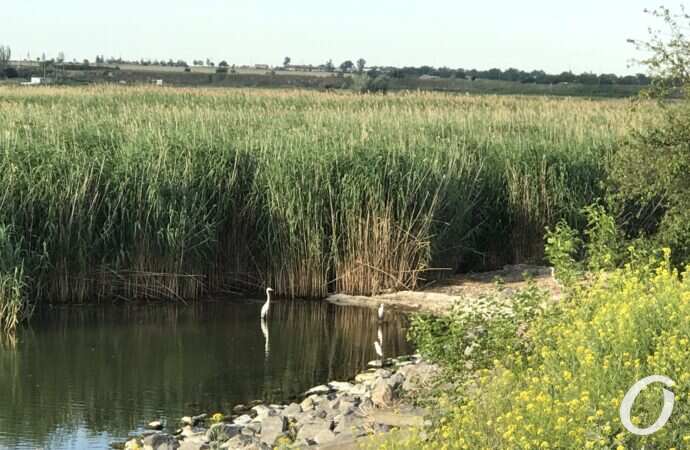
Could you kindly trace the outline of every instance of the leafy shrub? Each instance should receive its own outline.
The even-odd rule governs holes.
[[[555,267],[555,275],[563,284],[568,285],[572,284],[577,277],[582,273],[582,264],[577,260],[582,246],[582,241],[577,232],[564,221],[562,219],[553,230],[547,228],[547,232],[545,248],[545,253],[548,260]]]
[[[673,249],[674,262],[679,263],[690,258],[690,183],[688,183],[690,171],[690,103],[687,99],[676,104],[664,105],[662,119],[648,124],[644,130],[635,132],[627,143],[617,154],[612,163],[611,173],[618,189],[617,198],[620,203],[638,205],[638,210],[632,213],[638,216],[643,214],[647,217],[637,218],[639,222],[654,221],[655,237],[661,246],[668,246]]]
[[[455,304],[449,316],[416,315],[412,318],[410,336],[422,354],[442,364],[446,370],[446,375],[454,381],[463,380],[473,373],[477,369],[490,367],[494,358],[507,352],[524,352],[529,344],[524,338],[529,322],[541,313],[547,297],[545,292],[537,288],[536,284],[530,283],[528,288],[511,297],[500,293],[474,298],[465,298]]]
[[[4,70],[4,74],[6,78],[11,78],[9,79],[16,78],[19,76],[18,70],[12,67],[9,67]]]
[[[363,93],[385,93],[388,91],[390,79],[384,75],[380,75],[373,77],[367,74],[362,74],[358,75],[353,75],[351,88],[356,92]]]
[[[624,260],[625,239],[617,225],[615,218],[600,205],[591,205],[583,208],[583,214],[587,221],[587,226],[583,232],[583,236],[564,221],[560,221],[554,229],[547,228],[545,251],[547,258],[555,268],[557,278],[567,286],[571,285],[577,278],[581,276],[586,267],[589,271],[611,270],[619,266]],[[636,247],[632,246],[630,251]]]

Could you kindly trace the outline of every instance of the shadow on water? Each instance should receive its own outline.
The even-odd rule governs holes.
[[[372,342],[378,339],[376,311],[372,309],[336,306],[323,302],[274,301],[267,322],[259,319],[260,302],[240,302],[211,302],[188,306],[89,307],[58,309],[40,313],[29,328],[22,330],[17,344],[0,347],[0,448],[104,448],[113,440],[123,438],[150,420],[161,418],[174,422],[183,415],[217,411],[230,412],[234,405],[260,398],[269,402],[287,402],[310,387],[331,380],[347,380],[366,367],[367,362],[376,358]],[[386,356],[409,353],[411,349],[405,339],[406,321],[404,316],[389,312],[382,331]]]

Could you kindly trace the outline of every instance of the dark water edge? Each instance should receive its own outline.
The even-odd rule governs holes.
[[[29,325],[20,331],[16,346],[0,346],[0,448],[23,449],[61,449],[106,448],[112,441],[123,439],[153,419],[162,419],[174,424],[181,416],[214,411],[229,413],[234,405],[260,399],[275,403],[287,402],[312,386],[331,380],[347,380],[366,367],[366,363],[375,358],[373,343],[377,335],[378,324],[375,309],[337,306],[325,302],[275,301],[264,330],[258,317],[262,301],[241,300],[196,303],[192,305],[158,305],[94,306],[59,308],[39,311]],[[382,327],[386,355],[408,354],[412,349],[406,340],[407,318],[391,311]]]

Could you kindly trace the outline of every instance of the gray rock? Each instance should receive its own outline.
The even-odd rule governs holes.
[[[301,425],[315,421],[317,418],[313,411],[309,411],[305,412],[299,413],[294,416],[293,415],[293,419],[296,423]]]
[[[242,430],[244,431],[248,430],[252,432],[252,434],[256,434],[261,433],[262,427],[262,422],[254,421],[246,425],[246,427]]]
[[[196,438],[192,438],[190,439],[185,439],[181,444],[179,450],[209,450],[210,448],[209,444],[202,439]]]
[[[397,372],[394,374],[389,378],[387,380],[388,383],[394,391],[400,388],[404,382],[405,378],[403,374],[399,372]]]
[[[316,395],[310,395],[301,402],[300,405],[302,411],[307,411],[313,409],[314,405],[314,403],[318,400],[318,396]]]
[[[314,394],[319,395],[323,395],[328,393],[332,390],[326,385],[320,385],[311,388],[304,394],[308,396]]]
[[[250,409],[256,413],[255,419],[258,420],[262,420],[270,415],[272,410],[268,407],[264,405],[258,405],[253,407]]]
[[[211,426],[206,433],[206,440],[213,442],[224,442],[237,435],[242,431],[242,427],[238,425],[222,423],[218,423]]]
[[[389,384],[383,379],[379,379],[376,383],[372,392],[371,400],[375,406],[381,408],[389,406],[393,400],[393,392]]]
[[[368,371],[369,372],[364,372],[357,375],[356,374],[355,381],[357,383],[363,383],[366,381],[375,380],[377,377],[376,373]]]
[[[250,410],[250,407],[247,406],[243,404],[239,404],[235,406],[234,406],[232,411],[236,414],[239,414],[244,413]]]
[[[207,418],[207,414],[199,414],[201,415],[191,416],[185,416],[180,419],[180,421],[183,426],[185,425],[189,425],[193,426],[203,421]]]
[[[357,384],[350,390],[349,394],[353,395],[354,396],[361,396],[366,395],[368,391],[367,387],[363,384]]]
[[[242,448],[246,449],[251,447],[252,445],[256,445],[257,443],[256,439],[252,436],[240,434],[230,439],[220,446],[221,449],[238,449]]]
[[[206,430],[202,428],[196,427],[193,428],[191,425],[185,425],[180,431],[179,433],[181,436],[186,438],[193,437],[201,435],[205,435]]]
[[[291,418],[302,412],[302,409],[300,405],[296,403],[292,403],[283,409],[281,413],[284,417]]]
[[[168,434],[164,433],[156,433],[148,436],[143,439],[143,444],[144,450],[177,450],[180,446],[179,442],[172,436]]]
[[[373,431],[376,433],[388,433],[391,429],[392,428],[390,425],[386,424],[375,423],[373,426]]]
[[[278,437],[280,437],[287,428],[287,423],[285,418],[278,416],[268,416],[262,422],[262,428],[260,438],[261,443],[272,446]]]
[[[315,421],[317,422],[308,423],[304,424],[299,430],[296,437],[298,439],[302,439],[313,442],[316,435],[317,435],[323,431],[330,431],[330,422],[322,421]]]
[[[341,382],[335,381],[328,384],[333,390],[344,393],[349,393],[350,390],[354,387],[351,383],[347,382]]]
[[[361,402],[358,407],[361,411],[365,413],[372,409],[374,406],[373,402],[371,398],[364,398]]]
[[[250,415],[244,414],[234,419],[233,423],[239,425],[244,426],[246,425],[252,421],[252,417]]]
[[[438,366],[425,363],[420,363],[402,367],[397,371],[405,377],[402,387],[403,391],[413,391],[431,382],[437,375],[439,371]]]
[[[390,358],[386,358],[385,360],[374,360],[367,363],[367,366],[371,368],[380,368],[385,367],[392,366],[396,363]]]
[[[331,400],[327,407],[331,408],[334,411],[336,411],[340,409],[340,401],[341,403],[340,397],[336,397],[335,400]]]
[[[375,373],[377,377],[382,378],[389,378],[392,374],[389,370],[383,369],[377,369]]]
[[[337,413],[331,406],[331,402],[327,399],[321,399],[315,406],[314,411],[317,417],[322,418],[330,418],[334,417]]]
[[[193,421],[191,416],[185,416],[180,419],[180,422],[183,426],[187,425],[191,426],[193,425]]]
[[[199,423],[207,419],[208,415],[205,413],[203,413],[192,417],[192,420],[194,425]]]
[[[163,427],[163,425],[161,421],[153,421],[149,423],[148,422],[147,426],[149,429],[156,430],[161,430]]]
[[[318,445],[322,445],[327,444],[335,440],[336,436],[330,429],[323,429],[316,434],[313,438],[313,441]]]
[[[364,423],[363,419],[353,414],[345,415],[339,417],[336,425],[333,431],[337,434],[352,432],[361,428]]]
[[[341,396],[338,400],[338,406],[337,410],[341,412],[346,411],[351,408],[356,406],[359,402],[359,398],[347,395],[345,396]]]

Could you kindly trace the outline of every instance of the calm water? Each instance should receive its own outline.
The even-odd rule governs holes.
[[[266,328],[262,328],[259,316],[260,302],[213,303],[193,306],[88,307],[53,310],[40,316],[21,332],[16,346],[0,345],[0,448],[91,449],[107,448],[111,442],[121,440],[150,421],[159,418],[175,423],[181,416],[214,411],[230,412],[234,405],[261,398],[271,402],[285,402],[312,386],[331,380],[347,380],[366,367],[366,362],[375,358],[373,346],[378,326],[374,310],[366,308],[340,307],[323,302],[274,302]],[[382,327],[386,355],[408,354],[411,350],[405,339],[405,318],[391,312]]]

